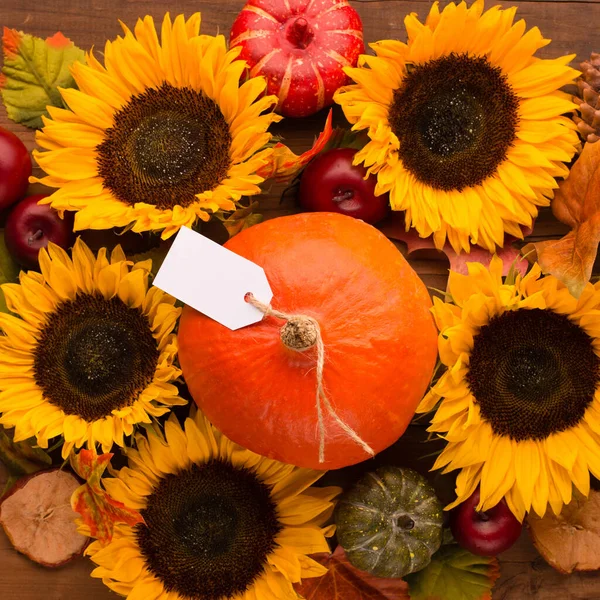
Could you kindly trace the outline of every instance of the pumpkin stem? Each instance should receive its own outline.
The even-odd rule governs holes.
[[[269,305],[263,303],[255,298],[252,293],[246,293],[245,298],[246,302],[250,303],[266,316],[271,316],[287,321],[280,331],[280,335],[283,343],[290,349],[297,351],[304,351],[316,345],[317,353],[316,376],[317,383],[316,390],[316,407],[318,423],[319,441],[319,462],[323,463],[325,459],[325,424],[323,416],[323,405],[328,413],[349,437],[362,447],[364,451],[374,457],[375,452],[350,426],[341,419],[331,404],[325,392],[323,384],[324,357],[325,349],[318,322],[312,317],[305,315],[290,315],[274,309]]]
[[[304,351],[314,346],[317,342],[319,333],[317,324],[312,318],[300,315],[298,316],[291,316],[282,327],[280,331],[280,337],[285,346],[296,351]]]
[[[291,44],[297,48],[304,49],[310,44],[314,36],[314,32],[307,20],[303,17],[297,17],[289,26],[286,33],[286,38]]]

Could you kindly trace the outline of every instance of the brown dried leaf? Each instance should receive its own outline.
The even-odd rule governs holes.
[[[551,512],[541,519],[532,513],[528,518],[528,529],[534,544],[544,559],[553,567],[560,572],[566,574],[576,571],[591,571],[600,569],[600,492],[592,490],[588,499],[578,494],[574,496],[572,502],[563,508],[562,513],[558,517]]]
[[[418,250],[436,250],[432,237],[422,239],[413,228],[406,232],[404,216],[400,214],[394,214],[386,221],[378,227],[387,237],[404,243],[407,248],[406,252],[408,256]],[[467,274],[467,262],[478,262],[488,266],[491,261],[493,255],[483,248],[472,246],[470,253],[456,253],[448,243],[441,251],[447,256],[452,271],[463,274]],[[505,246],[496,253],[503,261],[503,275],[506,277],[514,264],[514,269],[522,274],[526,273],[528,265],[527,261],[522,257],[519,249],[512,246],[510,238],[506,242]],[[529,231],[525,231],[523,235],[527,235]]]
[[[296,591],[307,600],[409,600],[408,585],[401,579],[392,579],[380,578],[357,569],[350,564],[342,547],[338,546],[333,554],[319,554],[312,557],[330,570],[323,577],[306,579],[301,584],[296,586]]]
[[[564,283],[575,297],[579,297],[590,277],[600,241],[600,144],[586,144],[582,152],[572,168],[569,177],[560,185],[552,205],[554,215],[562,222],[570,226],[573,230],[560,240],[539,242],[530,245],[523,250],[535,249],[536,255],[532,257],[537,260],[544,272],[552,274]]]

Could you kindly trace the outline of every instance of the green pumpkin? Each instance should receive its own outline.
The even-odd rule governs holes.
[[[350,562],[356,567],[380,577],[399,578],[422,569],[430,563],[431,557],[441,545],[443,513],[441,504],[427,480],[415,471],[409,469],[389,466],[368,473],[340,499],[336,511],[336,520],[338,541],[345,551]]]

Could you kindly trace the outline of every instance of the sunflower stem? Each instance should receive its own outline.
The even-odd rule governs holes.
[[[45,450],[44,451],[48,454],[56,450],[64,444],[64,440],[62,437],[58,439],[59,440],[49,448]]]

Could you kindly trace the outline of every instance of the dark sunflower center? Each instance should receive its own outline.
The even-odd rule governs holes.
[[[63,302],[50,317],[41,332],[34,356],[34,376],[36,382],[49,402],[59,407],[67,414],[75,414],[88,421],[96,420],[108,415],[116,409],[131,405],[153,379],[159,356],[159,352],[148,321],[139,309],[129,307],[117,297],[107,300],[99,295],[80,294],[74,301]]]
[[[259,481],[254,472],[220,461],[213,461],[202,465],[194,465],[186,471],[165,476],[147,500],[147,508],[141,511],[146,524],[137,526],[136,532],[138,543],[149,569],[163,584],[168,591],[175,591],[183,597],[201,600],[220,600],[233,597],[246,591],[263,572],[267,556],[276,548],[275,537],[282,529],[269,487]]]
[[[594,351],[591,337],[567,317],[548,310],[535,309],[506,312],[494,318],[475,335],[467,379],[471,390],[480,407],[482,418],[489,422],[495,434],[508,436],[518,441],[528,439],[543,439],[554,433],[573,427],[580,421],[593,398],[600,379],[600,360]]]
[[[188,88],[175,88],[165,82],[159,89],[148,89],[142,94],[132,97],[128,103],[115,114],[113,127],[106,130],[104,141],[97,147],[99,172],[104,184],[117,198],[130,205],[143,202],[165,209],[178,205],[186,207],[195,201],[195,195],[215,188],[225,177],[230,166],[231,135],[226,121],[218,106],[204,94]]]
[[[390,125],[400,141],[399,156],[405,167],[420,181],[438,189],[459,190],[479,184],[496,172],[497,168],[506,158],[507,152],[514,140],[518,121],[518,99],[500,68],[492,66],[485,57],[452,54],[444,57],[411,67],[400,88],[395,91],[389,114]]]

